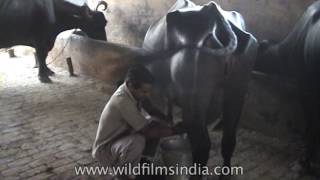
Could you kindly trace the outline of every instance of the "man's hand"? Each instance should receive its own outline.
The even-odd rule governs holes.
[[[174,135],[174,130],[170,127],[163,123],[160,123],[156,121],[152,121],[152,122],[142,129],[140,132],[144,135],[149,138],[158,138],[170,136]]]

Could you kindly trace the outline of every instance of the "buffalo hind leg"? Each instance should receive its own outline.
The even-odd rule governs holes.
[[[204,166],[206,165],[209,157],[210,146],[211,146],[209,135],[206,127],[205,127],[198,125],[196,122],[191,124],[188,127],[188,136],[190,140],[192,149],[193,161],[193,163],[196,163],[197,165]]]
[[[46,65],[46,59],[48,52],[49,51],[42,49],[44,48],[36,48],[37,59],[39,64],[39,68],[38,72],[39,80],[43,83],[50,83],[52,82],[48,76],[48,69]]]
[[[303,93],[302,100],[306,122],[306,148],[304,157],[302,160],[302,164],[307,173],[313,175],[320,176],[318,172],[316,172],[320,170],[315,166],[319,166],[320,160],[318,156],[319,156],[320,146],[320,135],[319,131],[320,125],[320,104],[319,100],[320,100],[318,89],[319,88],[311,88],[311,90],[309,90],[305,89]]]
[[[193,162],[198,167],[202,169],[202,167],[206,166],[209,158],[209,154],[211,145],[210,139],[206,125],[205,110],[205,108],[203,108],[199,107],[199,105],[195,107],[193,103],[189,102],[184,104],[183,113],[183,119],[185,123],[186,121],[187,127],[187,134],[190,141],[191,147],[192,152]],[[197,174],[196,176],[192,176],[191,178],[192,180],[201,179],[201,174]],[[202,172],[197,172],[200,173]]]
[[[209,158],[209,156],[211,144],[207,128],[200,125],[196,122],[195,122],[188,125],[188,130],[187,134],[190,141],[192,151],[193,163],[194,164],[198,167],[202,169],[202,167],[206,166]],[[202,171],[198,172],[197,176],[193,176],[191,179],[195,180],[196,179],[201,179],[202,174],[200,174],[201,172]]]
[[[223,125],[222,123],[223,129],[222,146],[221,151],[223,158],[225,167],[231,168],[231,160],[236,144],[236,135],[238,123],[241,114],[243,103],[243,94],[235,93],[231,93],[225,92],[225,101],[223,107]],[[224,179],[230,177],[230,175],[223,175],[219,178]]]

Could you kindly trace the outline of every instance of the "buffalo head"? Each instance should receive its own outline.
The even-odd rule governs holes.
[[[98,11],[91,11],[87,5],[85,5],[81,7],[81,16],[80,16],[82,20],[79,26],[89,37],[95,39],[102,40],[106,41],[107,40],[105,28],[107,22],[103,13]]]
[[[100,1],[97,6],[95,10],[91,10],[86,3],[81,6],[75,4],[67,1],[63,1],[63,3],[59,3],[57,0],[56,5],[56,13],[58,21],[59,26],[61,26],[61,31],[70,29],[79,28],[87,34],[90,38],[107,41],[105,28],[107,21],[103,13],[97,10],[99,6],[104,5],[104,11],[107,7],[107,3]]]

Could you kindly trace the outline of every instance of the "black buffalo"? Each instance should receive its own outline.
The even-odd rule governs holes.
[[[52,49],[57,35],[62,32],[70,29],[79,28],[88,34],[88,36],[95,39],[106,40],[106,36],[105,27],[107,22],[102,12],[93,11],[85,4],[81,6],[76,5],[64,0],[0,0],[0,48],[4,48],[16,45],[25,45],[33,47],[36,49],[36,54],[39,65],[39,80],[42,82],[51,82],[48,76],[54,73],[46,66],[46,59],[48,52]],[[99,5],[107,5],[102,0]]]
[[[256,70],[268,73],[289,77],[297,80],[300,92],[300,97],[304,112],[306,124],[306,151],[303,164],[308,170],[312,170],[313,165],[320,162],[319,151],[320,153],[320,1],[316,1],[311,5],[308,8],[299,21],[298,21],[293,30],[283,41],[275,44],[265,41],[260,43],[258,56],[255,67]]]
[[[182,117],[187,127],[187,133],[191,143],[194,164],[206,165],[209,157],[209,151],[211,145],[207,128],[207,122],[222,116],[223,131],[222,148],[222,153],[225,166],[231,166],[231,159],[236,143],[236,131],[242,108],[251,70],[253,68],[256,52],[258,46],[255,38],[249,33],[245,31],[243,18],[239,13],[231,11],[223,11],[216,3],[211,2],[203,6],[198,6],[188,0],[178,0],[165,17],[162,18],[151,26],[148,31],[143,44],[144,49],[157,55],[148,58],[143,62],[150,70],[155,77],[159,89],[169,98],[169,102],[173,102],[182,108]]]

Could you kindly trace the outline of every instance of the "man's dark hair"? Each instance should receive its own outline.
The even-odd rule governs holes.
[[[140,88],[142,84],[152,84],[154,81],[153,75],[151,74],[149,70],[142,65],[135,65],[131,67],[130,67],[126,75],[125,82],[129,84],[134,88],[136,89]]]

